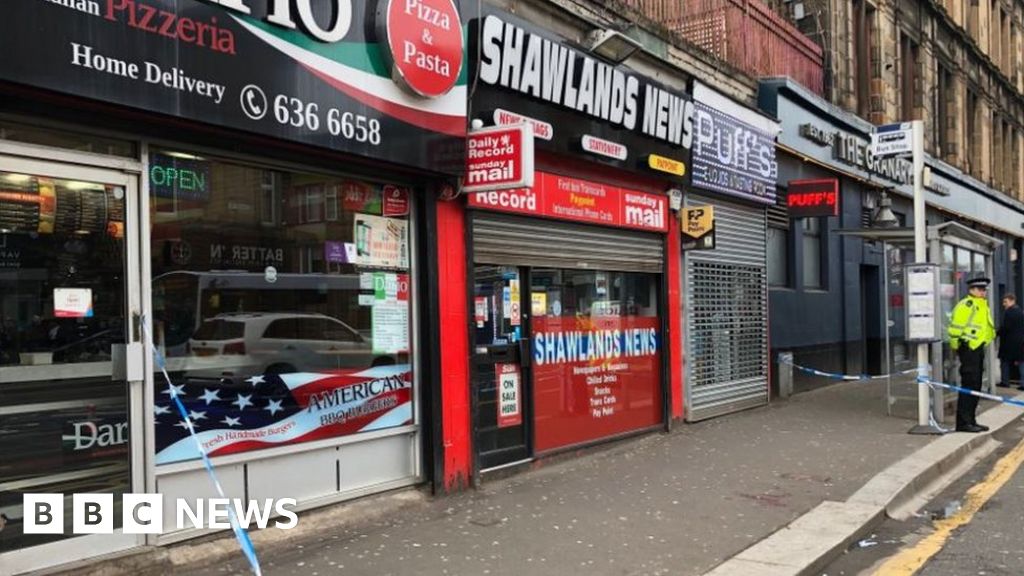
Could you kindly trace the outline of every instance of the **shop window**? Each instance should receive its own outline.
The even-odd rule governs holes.
[[[803,218],[802,223],[802,247],[803,251],[802,268],[803,287],[810,289],[824,289],[825,285],[823,269],[823,251],[822,246],[824,238],[821,231],[821,218]]]
[[[940,270],[940,298],[942,313],[943,331],[947,327],[954,307],[957,300],[957,286],[955,264],[955,247],[949,244],[944,243],[941,245],[942,251],[942,258]]]
[[[789,231],[782,228],[768,227],[768,275],[769,285],[773,287],[788,287],[790,263],[789,252]]]
[[[768,279],[770,287],[791,287],[791,249],[790,220],[787,207],[787,190],[778,187],[776,203],[767,207],[767,223]]]
[[[958,291],[957,298],[961,298],[967,293],[966,286],[966,281],[970,278],[972,266],[972,253],[968,250],[964,248],[956,248],[955,263],[956,277],[958,285]]]
[[[51,129],[5,121],[0,121],[0,140],[5,140],[30,144],[60,148],[82,152],[130,158],[138,158],[138,148],[134,142],[99,136],[68,131]]]
[[[535,449],[539,452],[575,445],[658,424],[661,420],[660,379],[661,336],[658,293],[659,277],[652,274],[566,269],[533,269],[531,273],[530,298],[532,313],[530,327],[533,343],[533,376],[535,423]],[[485,337],[485,330],[478,329],[478,344]],[[490,316],[501,317],[496,308]]]
[[[173,168],[174,178],[162,183],[151,182],[154,342],[167,358],[168,371],[199,432],[222,439],[208,448],[215,455],[347,435],[413,423],[410,320],[409,191],[396,186],[320,174],[257,168],[225,160],[157,150],[150,162]],[[156,430],[157,464],[193,459],[198,456],[165,390],[167,383],[158,378]],[[396,200],[383,203],[385,185]],[[259,440],[239,444],[231,438]]]
[[[264,170],[262,184],[261,182],[260,203],[261,224],[269,226],[277,226],[278,200],[276,192],[275,172],[268,170]]]
[[[306,210],[307,216],[306,221],[312,223],[322,222],[324,220],[323,215],[323,194],[322,187],[318,185],[314,185],[307,188],[306,193]]]
[[[23,492],[114,492],[116,501],[130,484],[129,443],[135,441],[130,432],[125,381],[112,368],[116,353],[125,344],[126,276],[125,208],[126,190],[124,186],[76,179],[74,167],[60,167],[70,174],[65,179],[24,172],[0,171],[0,436],[3,440],[0,459],[0,509],[8,515],[0,520],[0,554],[59,540],[71,535],[71,518],[59,526],[67,536],[24,533],[20,513]],[[115,517],[114,529],[120,528],[120,518]]]
[[[338,196],[337,187],[333,186],[329,186],[325,191],[325,217],[327,221],[334,222],[338,221]]]

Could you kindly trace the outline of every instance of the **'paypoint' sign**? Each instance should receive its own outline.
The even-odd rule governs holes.
[[[697,206],[684,208],[681,212],[682,250],[714,249],[715,245],[714,206]]]

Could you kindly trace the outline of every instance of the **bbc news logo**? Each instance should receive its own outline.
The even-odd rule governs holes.
[[[66,514],[71,517],[72,534],[113,534],[117,512],[114,494],[90,493],[76,493],[72,495],[71,511],[65,511],[65,495],[58,493],[37,493],[23,495],[23,533],[28,534],[65,534],[66,528],[65,520]],[[174,514],[176,529],[229,529],[231,511],[243,528],[256,527],[262,529],[267,528],[272,518],[279,518],[272,524],[279,529],[293,529],[299,520],[293,509],[297,501],[291,498],[256,500],[248,500],[221,498],[175,499]],[[164,530],[164,500],[161,494],[121,494],[121,532],[127,534],[161,534]]]

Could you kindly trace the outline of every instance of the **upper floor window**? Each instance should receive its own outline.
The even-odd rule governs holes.
[[[947,66],[937,62],[935,101],[934,139],[936,151],[936,156],[942,159],[947,159],[949,155],[954,153],[953,146],[953,137],[956,128],[952,120],[952,112],[955,101],[955,90],[952,74]]]
[[[871,60],[875,9],[865,0],[854,0],[853,8],[854,44],[854,75],[858,114],[866,120],[870,113],[870,82],[872,75],[872,64]]]
[[[968,173],[977,177],[981,168],[980,155],[981,146],[978,138],[980,137],[978,117],[979,111],[978,98],[973,91],[969,90],[967,92],[965,112],[965,151],[964,158],[966,161]]]
[[[914,110],[917,103],[917,91],[919,50],[918,45],[910,36],[900,32],[900,90],[901,94],[900,103],[900,116],[902,120],[908,121],[914,119]]]

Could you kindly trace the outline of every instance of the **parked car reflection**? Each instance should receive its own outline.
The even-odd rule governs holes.
[[[204,321],[188,341],[188,361],[186,365],[186,377],[190,379],[212,379],[226,383],[239,381],[260,374],[277,374],[355,369],[395,363],[395,359],[387,355],[375,354],[371,342],[349,325],[333,317],[312,313],[235,313],[218,315]]]

